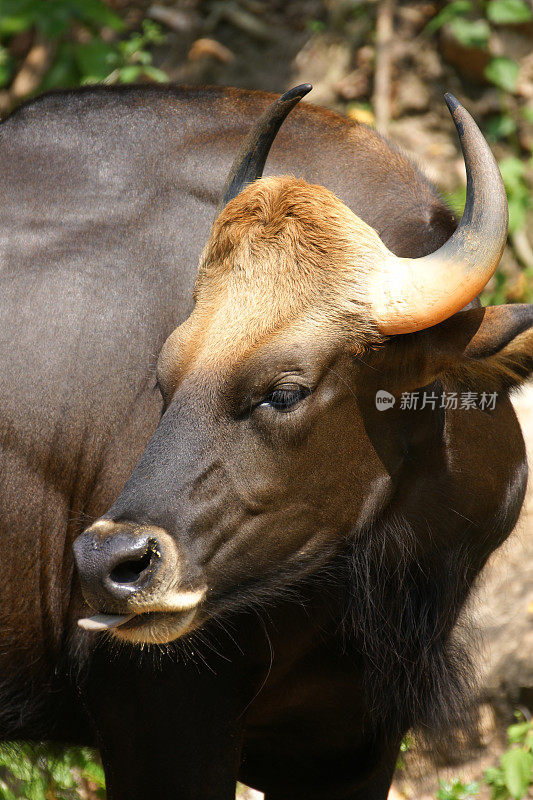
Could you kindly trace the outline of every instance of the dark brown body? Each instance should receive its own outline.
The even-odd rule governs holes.
[[[265,95],[225,90],[123,89],[51,95],[21,109],[0,127],[0,536],[3,572],[0,588],[0,739],[23,738],[98,743],[107,766],[110,795],[116,800],[171,797],[224,800],[232,796],[236,776],[267,793],[268,798],[386,798],[401,733],[413,723],[431,717],[435,696],[444,686],[455,692],[441,653],[471,584],[490,553],[512,530],[522,502],[526,473],[523,439],[507,398],[500,399],[495,413],[448,414],[446,420],[424,414],[412,419],[403,432],[410,455],[382,530],[407,527],[417,539],[416,557],[399,584],[394,573],[396,546],[385,548],[379,575],[369,554],[368,585],[352,583],[350,564],[358,561],[350,542],[332,552],[321,573],[283,593],[283,575],[270,593],[253,597],[188,641],[145,652],[109,644],[76,629],[76,618],[85,611],[73,569],[72,541],[90,521],[104,513],[120,492],[158,422],[162,404],[155,386],[154,363],[166,337],[190,312],[198,258],[210,228],[220,188],[242,137],[267,102]],[[435,250],[455,229],[451,216],[415,169],[370,131],[322,110],[300,107],[280,131],[267,165],[267,174],[292,173],[328,187],[378,232],[397,255],[418,256]],[[443,680],[429,674],[419,688],[419,709],[407,703],[400,710],[401,680],[391,679],[390,706],[370,707],[364,672],[381,647],[358,637],[346,645],[346,624],[357,629],[358,611],[375,578],[383,601],[399,639],[409,639],[410,627],[423,628],[436,653],[427,670],[443,667]],[[368,439],[392,472],[387,443],[399,435],[392,416],[384,420],[372,406],[380,375],[370,365],[358,400]],[[397,593],[406,592],[414,619],[402,617]]]

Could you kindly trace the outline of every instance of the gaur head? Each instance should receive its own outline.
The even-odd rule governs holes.
[[[85,627],[108,628],[120,639],[141,643],[170,641],[283,581],[295,581],[321,566],[346,540],[371,523],[393,499],[405,464],[405,428],[398,402],[384,413],[376,407],[376,392],[383,388],[395,397],[438,380],[503,392],[531,370],[533,314],[528,306],[481,308],[475,299],[496,268],[505,243],[507,227],[506,196],[496,164],[472,118],[451,96],[447,100],[462,143],[468,176],[467,205],[460,225],[450,240],[432,255],[415,259],[395,257],[372,229],[327,189],[290,176],[260,178],[269,148],[285,116],[310,88],[307,84],[287,93],[267,109],[245,143],[232,168],[217,217],[200,262],[192,315],[169,336],[158,358],[157,376],[164,403],[163,418],[114,506],[75,541],[75,555],[85,597],[98,616],[81,622]]]

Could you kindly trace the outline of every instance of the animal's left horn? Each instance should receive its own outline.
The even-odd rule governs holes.
[[[281,125],[287,116],[294,107],[312,88],[311,84],[302,84],[286,92],[267,108],[249,133],[234,161],[224,187],[220,204],[217,213],[221,211],[228,202],[239,194],[248,184],[261,177],[266,160],[272,144]]]
[[[505,190],[497,164],[486,142],[473,119],[451,94],[445,97],[459,135],[467,173],[466,205],[460,224],[450,239],[434,253],[417,259],[399,258],[390,253],[382,268],[372,275],[369,291],[369,301],[379,329],[386,334],[402,334],[424,329],[444,321],[473,300],[492,276],[498,264],[506,242],[508,219],[508,210]]]

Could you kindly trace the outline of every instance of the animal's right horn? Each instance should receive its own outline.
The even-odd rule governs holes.
[[[398,334],[414,332],[438,324],[459,311],[476,297],[492,276],[498,264],[506,242],[508,218],[507,198],[500,172],[488,145],[473,119],[451,94],[445,97],[459,135],[467,173],[467,193],[465,209],[460,224],[450,239],[434,253],[417,259],[400,258],[390,253],[373,277],[368,297],[378,328],[385,334]]]
[[[221,202],[217,210],[217,216],[227,203],[241,192],[246,186],[262,176],[263,169],[272,144],[281,125],[287,116],[294,107],[312,88],[311,84],[303,84],[289,90],[267,108],[249,133],[234,161],[224,187]]]

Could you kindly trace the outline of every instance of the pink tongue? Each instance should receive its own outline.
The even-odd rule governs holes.
[[[88,618],[83,618],[78,620],[78,625],[82,628],[89,631],[101,631],[113,629],[127,622],[132,619],[134,615],[118,615],[98,614]]]

